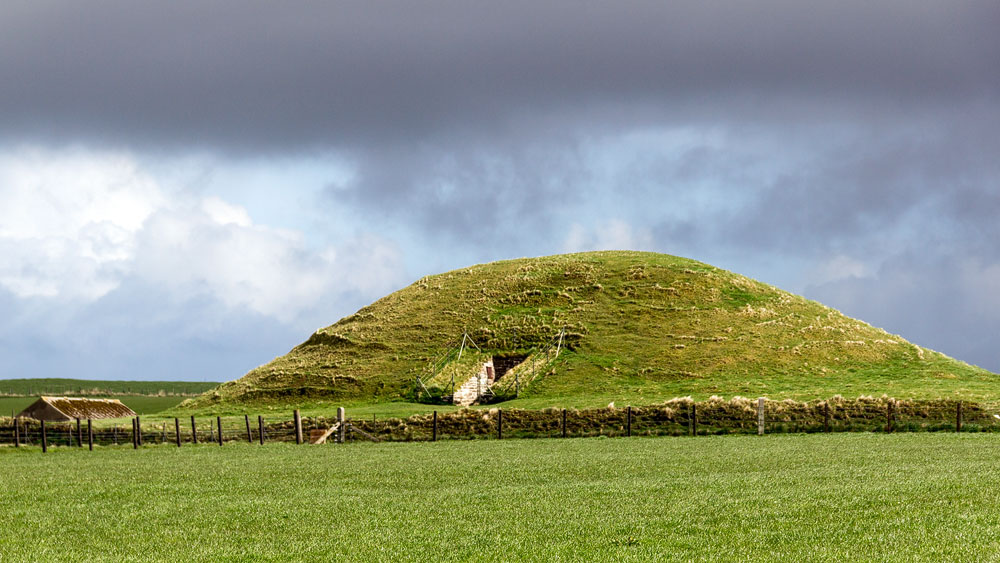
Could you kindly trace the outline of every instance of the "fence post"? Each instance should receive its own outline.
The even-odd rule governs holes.
[[[830,425],[831,419],[829,402],[824,402],[824,432],[830,433]]]
[[[891,433],[893,430],[893,411],[894,411],[892,398],[887,401],[887,423],[886,427],[887,431]]]
[[[263,445],[265,440],[264,435],[264,421],[262,415],[258,415],[259,437],[259,441],[260,445]]]
[[[41,428],[42,448],[42,452],[45,453],[47,452],[47,433],[45,424],[45,420],[41,420]]]
[[[167,425],[168,424],[164,421],[162,424],[161,439],[161,444],[165,444],[166,440],[167,430],[166,431]]]
[[[138,443],[136,433],[136,426],[137,418],[133,418],[132,421],[132,438],[133,448],[136,449],[138,448]]]
[[[498,408],[497,434],[497,439],[502,439],[502,426],[503,422],[502,417],[502,409]]]
[[[295,409],[293,413],[295,431],[296,443],[297,445],[301,445],[302,441],[303,441],[302,430],[300,413],[298,409]]]
[[[337,443],[343,444],[345,442],[346,434],[346,424],[345,409],[342,407],[338,407],[337,412],[338,429],[337,434]]]
[[[14,421],[14,427],[15,447],[20,447],[20,427],[18,419],[15,416]]]
[[[626,436],[631,438],[631,431],[632,411],[632,407],[628,405],[627,409],[627,413]]]
[[[691,436],[697,436],[697,412],[696,403],[692,402],[689,419],[689,432]]]
[[[562,411],[562,437],[565,438],[567,437],[567,410],[564,408]]]
[[[67,447],[71,447],[72,446],[73,438],[73,433],[72,426],[70,423],[67,427]]]
[[[135,419],[136,425],[137,442],[138,446],[142,446],[141,418],[137,415]]]
[[[252,435],[249,418],[248,414],[245,414],[245,420],[248,442],[248,443],[252,444],[253,442]]]
[[[218,442],[218,443],[221,447],[223,444],[223,433],[222,429],[221,416],[217,416]]]
[[[436,409],[433,413],[432,439],[432,441],[436,441],[437,439],[437,412]]]
[[[80,418],[76,418],[77,432],[77,445],[82,448],[83,444],[82,443],[82,427]]]
[[[175,439],[177,447],[181,447],[181,438],[179,428],[179,418],[175,417]]]
[[[765,429],[765,398],[759,396],[758,401],[758,435],[764,435]]]
[[[192,436],[192,442],[193,444],[197,444],[197,434],[195,417],[192,414],[191,418]]]
[[[89,450],[93,452],[93,447],[94,437],[92,425],[92,420],[88,418],[87,421],[88,446]]]

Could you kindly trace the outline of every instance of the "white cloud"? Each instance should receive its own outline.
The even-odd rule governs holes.
[[[181,300],[203,296],[289,322],[332,295],[352,291],[376,297],[400,283],[403,260],[395,244],[374,235],[361,235],[336,247],[312,248],[301,231],[255,224],[246,209],[214,196],[200,196],[175,186],[163,186],[131,156],[121,153],[20,149],[0,156],[0,286],[19,297],[38,297],[67,302],[89,303],[100,298],[134,277]]]
[[[574,223],[570,228],[563,242],[563,252],[580,252],[594,250],[645,250],[653,247],[653,238],[649,230],[636,230],[628,223],[619,219],[611,219],[589,229],[578,223]]]
[[[134,254],[135,236],[151,213],[168,202],[151,177],[143,174],[132,160],[122,154],[106,153],[95,155],[76,150],[64,151],[57,155],[35,149],[22,149],[0,155],[0,246],[4,258],[0,265],[0,285],[22,298],[35,296],[93,300],[114,289],[129,269],[129,261]]]
[[[252,222],[248,213],[245,209],[237,205],[230,204],[217,197],[209,197],[201,200],[201,210],[205,213],[216,223],[220,225],[235,225],[243,227],[247,227],[251,226]]]
[[[867,278],[874,275],[874,271],[863,261],[841,254],[824,261],[810,270],[806,276],[808,284],[819,285],[851,278]]]

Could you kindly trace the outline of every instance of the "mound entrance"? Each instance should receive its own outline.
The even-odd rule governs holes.
[[[467,380],[452,393],[451,398],[452,405],[468,406],[480,402],[488,401],[497,397],[496,393],[493,388],[504,376],[525,362],[530,356],[521,354],[508,354],[495,356],[483,363],[478,373]],[[515,381],[515,398],[519,392],[519,381]]]
[[[564,328],[544,346],[536,346],[527,351],[503,351],[488,353],[483,351],[468,334],[464,333],[457,347],[451,348],[429,364],[423,375],[416,378],[414,394],[418,401],[433,403],[448,403],[464,406],[480,403],[495,402],[516,398],[543,373],[544,369],[556,358],[561,350],[565,333]]]

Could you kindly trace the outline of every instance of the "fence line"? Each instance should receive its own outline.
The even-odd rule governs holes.
[[[304,433],[313,436],[336,432],[335,442],[355,441],[436,441],[442,439],[562,438],[596,436],[668,436],[732,434],[764,434],[788,432],[829,432],[1000,431],[1000,416],[975,403],[956,401],[896,400],[889,397],[848,399],[837,397],[824,401],[801,402],[735,398],[728,401],[715,398],[699,402],[678,398],[659,405],[579,409],[465,409],[444,413],[434,412],[405,418],[348,418],[341,407],[336,418],[302,417],[296,409],[290,417],[268,422],[258,414],[256,429],[251,426],[249,413],[242,420],[217,416],[199,427],[197,417],[191,416],[190,432],[183,428],[178,417],[172,423],[143,424],[140,417],[134,417],[130,431],[117,424],[98,428],[89,420],[64,423],[42,423],[25,419],[0,420],[0,447],[84,448],[124,446],[131,440],[133,449],[145,445],[188,445],[201,444],[221,446],[234,442],[285,442],[304,443]]]

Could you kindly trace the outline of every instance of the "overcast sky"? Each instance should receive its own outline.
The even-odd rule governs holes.
[[[987,1],[529,2],[406,2],[22,2],[0,7],[0,377],[227,380],[288,351],[315,330],[424,275],[491,260],[597,249],[650,250],[694,258],[806,295],[917,343],[1000,372],[1000,2]]]

